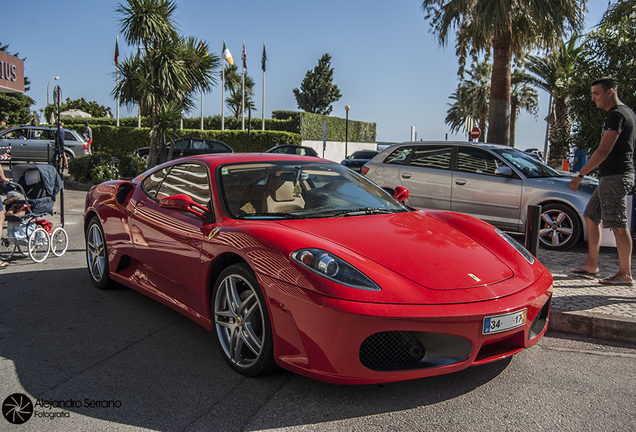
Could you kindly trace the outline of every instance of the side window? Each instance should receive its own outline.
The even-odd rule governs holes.
[[[399,147],[390,154],[384,161],[384,163],[393,164],[402,164],[407,158],[413,149],[415,147]]]
[[[197,140],[193,140],[192,143],[191,148],[194,149],[207,149],[208,147],[204,141]]]
[[[428,168],[449,169],[451,160],[452,150],[452,146],[441,145],[439,146],[420,146],[415,149],[411,157],[410,165],[413,166]]]
[[[30,139],[39,140],[48,140],[52,139],[51,135],[49,130],[36,129],[32,129],[31,131],[31,135]]]
[[[182,150],[187,148],[187,140],[181,139],[174,141],[174,148],[177,149]]]
[[[490,175],[495,175],[495,171],[497,167],[506,166],[503,162],[490,153],[477,148],[460,147],[458,155],[458,171],[472,173]]]
[[[152,198],[155,198],[159,187],[169,171],[169,167],[153,172],[143,180],[142,185],[143,190]]]
[[[202,165],[190,163],[185,163],[172,166],[172,168],[161,184],[155,198],[159,199],[178,194],[185,194],[191,197],[195,203],[208,207],[210,199],[210,189],[207,172],[206,168]]]
[[[64,131],[64,138],[65,142],[68,141],[77,141],[76,137],[69,131]]]

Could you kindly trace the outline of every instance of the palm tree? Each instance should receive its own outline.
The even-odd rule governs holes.
[[[494,143],[509,144],[509,139],[511,72],[511,63],[513,56],[521,58],[527,49],[546,49],[557,45],[569,29],[578,30],[583,25],[584,0],[423,0],[422,7],[441,44],[446,44],[450,29],[456,29],[456,51],[460,58],[460,74],[463,73],[463,67],[468,53],[474,54],[480,52],[490,53],[492,48],[493,64],[489,109],[489,120],[488,141]]]
[[[151,121],[149,168],[154,165],[158,153],[161,161],[165,161],[167,157],[164,128],[171,122],[161,121],[160,113],[173,118],[174,104],[178,104],[181,112],[186,111],[193,107],[192,93],[197,90],[208,91],[215,82],[213,71],[220,65],[219,57],[208,54],[206,43],[192,38],[183,38],[179,36],[172,17],[177,5],[170,0],[128,0],[126,5],[120,4],[115,11],[121,15],[121,30],[127,43],[140,47],[137,54],[124,59],[117,67],[122,78],[118,83],[112,93],[120,96],[123,103],[129,106],[138,105],[142,115],[150,117]]]
[[[526,77],[530,84],[549,93],[552,99],[552,103],[548,115],[548,137],[550,145],[548,164],[555,168],[560,168],[563,160],[568,155],[570,146],[572,122],[569,110],[569,83],[574,73],[574,69],[577,58],[581,55],[583,47],[576,45],[579,35],[573,35],[568,42],[562,44],[554,51],[546,57],[529,56],[526,62],[526,70],[532,74]]]
[[[468,73],[469,79],[465,79],[458,85],[458,89],[449,97],[456,101],[447,112],[445,123],[451,126],[451,132],[456,133],[465,126],[467,118],[476,119],[479,127],[482,132],[478,141],[485,142],[488,110],[488,102],[490,91],[490,78],[492,66],[488,61],[483,61],[478,63],[473,63],[471,69]]]
[[[245,108],[242,110],[241,107],[243,103],[242,90],[242,75],[237,72],[237,65],[231,65],[226,67],[225,74],[225,89],[228,90],[230,95],[226,99],[226,103],[236,118],[239,119],[243,110],[243,114],[248,107],[252,110],[256,112],[256,106],[252,97],[255,93],[253,89],[255,85],[253,78],[248,75],[245,75]]]

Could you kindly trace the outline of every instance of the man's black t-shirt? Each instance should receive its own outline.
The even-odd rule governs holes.
[[[613,175],[634,173],[634,164],[633,159],[634,147],[636,139],[636,116],[632,110],[626,105],[616,105],[609,110],[607,116],[604,127],[604,132],[607,130],[614,130],[618,132],[619,136],[612,150],[605,160],[599,166],[599,177]]]

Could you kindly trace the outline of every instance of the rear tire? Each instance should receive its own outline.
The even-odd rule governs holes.
[[[263,294],[254,274],[247,264],[233,264],[223,271],[215,284],[212,297],[212,311],[217,338],[222,355],[228,364],[236,371],[246,376],[256,376],[268,373],[276,369],[273,352],[272,332],[268,310]]]
[[[106,242],[102,227],[98,217],[94,217],[89,223],[85,233],[86,245],[86,253],[89,276],[94,286],[99,289],[107,289],[112,288],[114,284],[110,278],[109,273],[109,266],[107,248]]]
[[[66,251],[68,246],[68,236],[66,232],[62,227],[57,227],[51,235],[51,240],[50,245],[51,251],[55,256],[59,257],[63,255]]]

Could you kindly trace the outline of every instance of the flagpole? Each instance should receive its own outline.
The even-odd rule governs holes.
[[[226,61],[222,60],[222,109],[221,114],[222,112],[221,119],[221,129],[223,132],[224,128],[224,87],[225,67],[225,62]]]
[[[201,117],[200,130],[204,130],[203,109],[203,88],[201,88]]]
[[[265,120],[264,116],[265,110],[265,74],[266,66],[265,64],[267,59],[266,55],[265,46],[265,40],[263,43],[262,68],[263,74],[262,104],[262,129],[264,132],[265,128]]]
[[[243,40],[242,62],[242,97],[241,110],[242,126],[242,130],[245,130],[245,120],[244,116],[245,108],[245,64],[246,62],[245,43]]]
[[[116,86],[118,87],[119,78],[118,67],[118,36],[116,36]],[[119,91],[117,94],[116,119],[116,126],[119,127],[119,122],[120,118],[119,116],[120,96]]]

